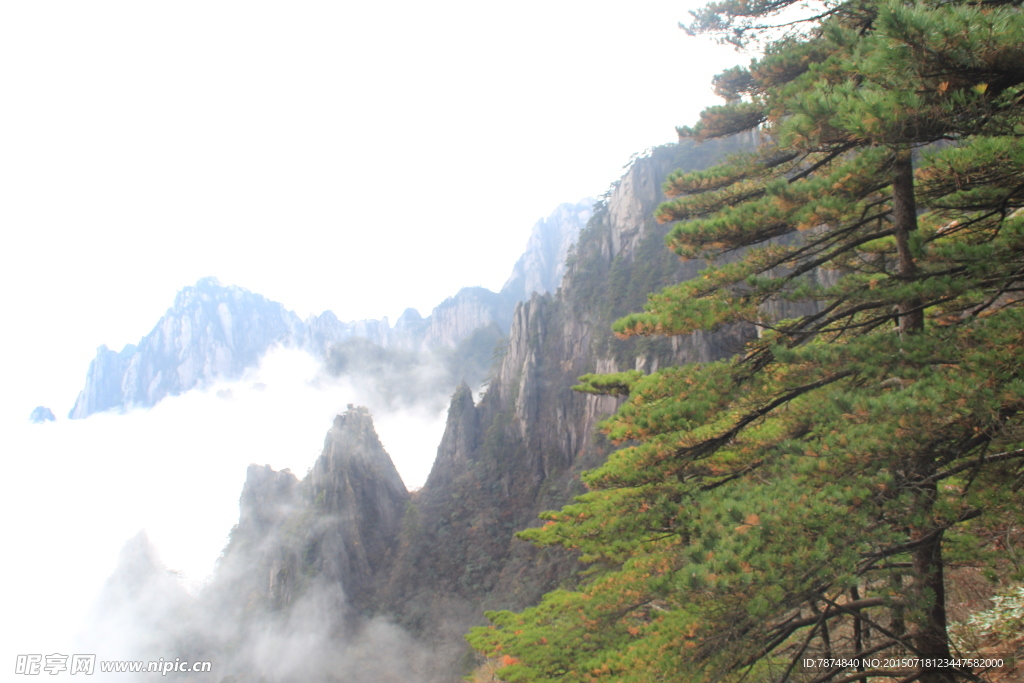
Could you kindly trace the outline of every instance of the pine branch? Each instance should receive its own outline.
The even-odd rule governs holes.
[[[1024,449],[1017,449],[1019,450],[1010,451],[989,456],[985,456],[969,461],[951,469],[937,473],[919,482],[922,486],[942,480],[973,468],[996,462],[1001,462],[1020,458],[1024,458]]]

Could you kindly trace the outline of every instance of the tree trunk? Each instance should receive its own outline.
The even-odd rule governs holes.
[[[923,610],[913,635],[914,645],[923,658],[948,658],[950,653],[948,642],[942,550],[942,534],[939,533],[913,551],[914,582],[912,588],[917,609]],[[917,271],[909,240],[910,234],[917,229],[917,219],[911,150],[897,150],[895,159],[893,181],[893,210],[898,257],[897,274],[902,282],[911,282]],[[924,327],[924,314],[921,300],[915,296],[899,303],[899,330],[903,337],[920,332]],[[921,488],[917,496],[916,507],[923,513],[931,512],[937,493],[936,485],[932,483]],[[951,670],[931,667],[925,669],[919,683],[947,683],[954,679]],[[926,477],[933,473],[934,463],[931,458],[922,457],[915,468],[917,476]],[[912,534],[924,539],[932,531],[926,524],[924,529],[912,530]]]
[[[912,161],[910,150],[900,150],[896,152],[893,182],[893,211],[895,226],[895,238],[898,254],[897,272],[900,280],[904,282],[910,281],[916,273],[916,267],[909,243],[909,234],[917,229],[917,220]],[[924,316],[920,299],[915,297],[899,303],[899,327],[901,335],[911,334],[924,329]]]
[[[942,534],[940,533],[927,543],[916,549],[913,554],[913,562],[915,574],[915,598],[927,605],[923,612],[923,618],[918,624],[913,637],[914,645],[923,658],[950,658],[950,653],[946,626],[947,620],[945,605],[944,576],[941,546]],[[921,683],[947,683],[956,679],[950,669],[928,668],[919,679]]]

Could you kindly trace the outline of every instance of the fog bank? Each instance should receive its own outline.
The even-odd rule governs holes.
[[[257,369],[241,379],[164,400],[154,408],[36,425],[9,414],[0,419],[0,441],[9,488],[0,499],[0,511],[9,522],[4,525],[3,542],[12,552],[2,571],[3,585],[14,586],[2,625],[4,660],[10,662],[16,654],[66,652],[102,586],[113,571],[124,543],[143,529],[164,565],[179,574],[182,587],[193,592],[207,579],[238,517],[238,500],[249,463],[268,464],[277,470],[288,468],[301,478],[319,455],[332,418],[350,403],[370,405],[381,440],[409,488],[420,486],[426,478],[444,427],[444,412],[415,405],[377,406],[348,381],[324,376],[314,358],[295,350],[272,350]]]

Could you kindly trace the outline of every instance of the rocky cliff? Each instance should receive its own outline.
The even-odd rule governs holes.
[[[432,653],[418,673],[422,680],[453,681],[473,665],[461,635],[481,619],[484,609],[521,609],[558,585],[571,584],[578,568],[574,558],[564,551],[537,549],[514,538],[515,531],[536,523],[538,512],[560,506],[582,491],[578,473],[603,461],[611,447],[595,431],[597,421],[617,408],[617,399],[571,392],[579,374],[638,368],[647,372],[664,364],[710,360],[730,355],[757,334],[753,326],[736,326],[713,333],[672,340],[617,340],[607,331],[613,318],[643,305],[647,293],[694,275],[701,264],[680,262],[663,248],[665,229],[650,218],[661,197],[661,180],[674,168],[697,168],[752,143],[748,140],[728,140],[701,146],[675,145],[658,148],[636,161],[603,201],[599,202],[567,261],[565,277],[556,293],[537,294],[515,307],[503,356],[493,370],[489,387],[478,403],[467,385],[458,386],[450,401],[447,426],[426,486],[405,500],[381,470],[348,468],[346,476],[330,475],[330,448],[301,484],[260,468],[250,469],[240,524],[232,543],[259,544],[268,560],[249,562],[248,585],[258,586],[258,601],[271,606],[295,600],[319,580],[344,588],[349,606],[365,616],[385,617],[396,622]],[[363,525],[389,532],[361,542],[377,561],[362,563],[346,539]],[[281,540],[273,529],[293,528],[302,542]],[[340,421],[369,419],[362,412],[350,410]],[[274,516],[282,509],[291,509],[284,519]],[[393,516],[402,504],[400,526]],[[408,325],[422,323],[409,315]]]
[[[100,599],[90,632],[97,634],[88,642],[127,658],[208,660],[216,663],[215,681],[242,683],[338,682],[353,683],[417,683],[431,667],[432,658],[409,634],[376,612],[377,596],[392,563],[411,496],[378,439],[367,409],[353,407],[335,419],[313,468],[300,480],[288,470],[277,472],[266,466],[250,465],[240,499],[240,515],[212,579],[197,596],[187,595],[155,558],[143,535],[129,542]]]
[[[352,607],[363,610],[371,603],[375,585],[386,568],[397,540],[409,495],[394,465],[380,443],[367,409],[350,406],[348,412],[337,416],[325,439],[324,449],[306,477],[301,481],[288,471],[275,472],[266,466],[251,465],[240,500],[240,518],[222,559],[221,574],[231,575],[229,593],[244,585],[244,603],[270,610],[287,608],[315,582],[337,587]]]
[[[337,417],[326,439],[324,450],[307,477],[309,496],[320,520],[315,536],[308,540],[304,555],[309,561],[307,569],[326,579],[338,582],[344,589],[350,604],[363,609],[373,603],[374,585],[386,571],[398,537],[409,494],[389,456],[384,450],[376,434],[368,410],[350,406],[348,412]]]
[[[516,302],[526,300],[534,293],[545,294],[556,290],[564,278],[568,253],[577,240],[579,234],[586,226],[593,212],[595,200],[588,198],[575,204],[563,203],[548,218],[538,221],[532,232],[525,252],[515,265],[512,273],[502,288],[502,294]]]
[[[661,181],[673,168],[698,168],[754,143],[750,139],[731,139],[702,145],[665,145],[636,160],[604,199],[598,202],[566,261],[565,276],[555,293],[535,294],[514,308],[503,353],[492,368],[489,386],[478,402],[467,384],[458,385],[450,399],[447,426],[425,487],[409,495],[376,437],[368,411],[353,407],[335,420],[319,459],[304,479],[252,465],[240,500],[240,517],[214,579],[199,598],[197,625],[177,639],[226,664],[236,681],[357,680],[456,681],[475,665],[462,637],[469,627],[482,622],[485,609],[522,609],[556,586],[573,584],[579,566],[571,554],[559,549],[538,549],[515,538],[516,531],[536,523],[539,511],[560,507],[582,491],[579,473],[602,462],[611,447],[596,431],[597,421],[617,408],[616,398],[572,392],[579,374],[636,369],[650,371],[665,364],[712,360],[733,354],[758,333],[753,325],[739,325],[685,338],[618,340],[608,330],[614,318],[643,306],[647,293],[695,275],[701,264],[680,261],[663,248],[665,229],[650,218],[661,197]],[[303,654],[314,640],[329,653],[361,652],[376,679],[363,679]],[[387,633],[387,642],[403,642],[402,652],[418,653],[391,668],[396,649],[381,649],[367,633]],[[395,328],[427,330],[431,323],[408,311]],[[281,654],[271,661],[261,654],[269,648]]]
[[[179,292],[173,304],[150,333],[136,345],[126,345],[119,354],[102,345],[90,365],[85,385],[68,416],[73,419],[83,418],[93,413],[111,409],[153,405],[165,397],[207,385],[218,378],[236,379],[248,368],[253,367],[272,344],[297,345],[303,336],[303,325],[296,315],[279,304],[239,287],[224,287],[214,278],[205,278]]]
[[[256,365],[270,347],[276,345],[304,349],[320,359],[328,359],[335,348],[353,339],[368,342],[378,348],[427,354],[442,350],[455,350],[465,341],[478,345],[481,340],[470,340],[476,332],[493,328],[497,333],[484,334],[492,346],[497,337],[508,333],[515,305],[533,292],[549,292],[562,275],[565,254],[588,216],[591,199],[574,205],[564,204],[535,225],[526,249],[501,293],[469,286],[441,303],[425,319],[414,309],[407,309],[392,328],[386,317],[379,320],[341,321],[331,310],[303,321],[282,305],[237,286],[223,286],[214,278],[205,278],[179,292],[171,308],[139,343],[126,345],[119,353],[101,345],[89,367],[86,382],[68,416],[76,420],[101,411],[153,406],[164,397],[207,386],[217,380],[234,380]],[[453,370],[457,380],[475,374]]]
[[[455,392],[449,409],[448,424],[427,484],[414,497],[387,584],[381,591],[382,608],[448,659],[449,674],[458,669],[465,650],[460,637],[471,624],[480,622],[484,609],[521,609],[563,582],[571,582],[577,567],[572,556],[552,549],[539,550],[514,538],[515,531],[536,524],[539,511],[560,507],[582,491],[579,473],[602,462],[611,447],[595,430],[598,420],[617,409],[616,398],[575,393],[571,389],[581,374],[636,369],[650,371],[664,364],[706,361],[732,355],[757,334],[752,324],[681,339],[616,340],[609,332],[611,321],[642,306],[648,292],[694,276],[702,264],[679,261],[663,247],[666,228],[650,218],[662,199],[661,182],[675,168],[699,168],[752,144],[752,140],[734,139],[700,146],[674,145],[658,148],[636,161],[597,207],[568,259],[566,274],[556,294],[534,295],[515,309],[504,355],[488,388],[477,405],[465,386]]]

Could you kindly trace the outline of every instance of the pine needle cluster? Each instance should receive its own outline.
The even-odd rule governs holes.
[[[576,549],[591,568],[581,589],[555,592],[523,613],[497,612],[468,638],[477,651],[502,660],[497,675],[506,681],[800,681],[814,683],[880,680],[932,683],[978,679],[982,671],[930,664],[926,659],[969,655],[950,640],[944,594],[950,557],[961,563],[1000,562],[986,542],[990,530],[1021,522],[1024,479],[1024,56],[1024,16],[1019,3],[855,0],[806,9],[789,0],[722,0],[695,13],[690,33],[710,33],[741,46],[761,41],[763,56],[717,76],[714,86],[727,103],[707,110],[679,135],[704,140],[757,129],[765,141],[762,148],[707,171],[671,174],[657,219],[673,223],[666,245],[683,259],[708,259],[701,276],[651,295],[645,309],[616,322],[617,335],[683,335],[741,321],[759,326],[760,336],[732,361],[581,378],[580,390],[630,397],[601,428],[621,448],[585,478],[590,491],[521,536],[535,543]],[[772,301],[798,302],[813,312],[796,319],[772,319]]]

